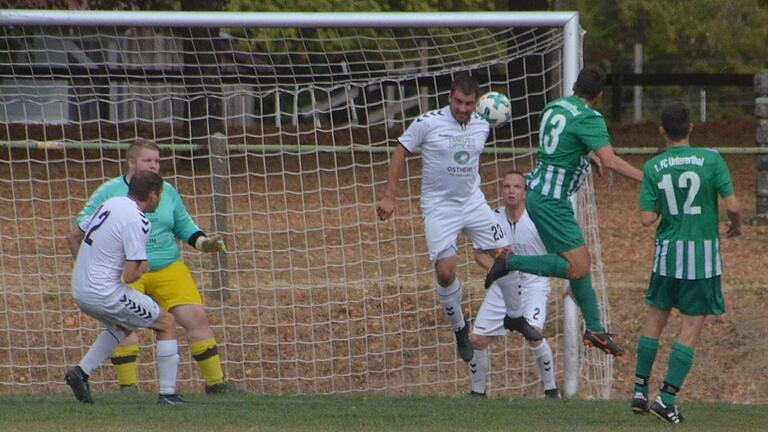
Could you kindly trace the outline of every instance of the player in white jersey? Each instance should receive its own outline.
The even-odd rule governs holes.
[[[495,215],[498,222],[505,231],[505,238],[515,255],[540,255],[545,253],[546,249],[533,222],[527,214],[525,207],[526,182],[522,172],[512,170],[505,173],[502,178],[502,196],[505,206],[496,210]],[[469,363],[472,382],[471,396],[482,396],[486,394],[487,375],[489,368],[489,344],[506,333],[504,321],[510,321],[499,284],[494,283],[489,289],[475,320],[470,340],[474,350],[473,360]],[[513,272],[496,282],[509,278],[509,282],[517,287],[520,309],[519,314],[538,331],[542,331],[546,321],[547,303],[550,292],[549,278],[521,272]],[[545,399],[561,399],[556,385],[552,351],[546,339],[527,340],[538,366],[544,389]],[[481,266],[488,268],[492,265],[493,259],[487,255],[476,253],[476,259]]]
[[[394,212],[398,186],[406,156],[421,149],[423,162],[421,206],[424,218],[425,233],[430,257],[436,270],[437,290],[441,304],[456,336],[459,355],[464,361],[470,361],[473,353],[469,340],[469,330],[461,308],[462,291],[460,282],[456,279],[457,251],[456,241],[459,233],[464,232],[471,240],[475,249],[494,254],[506,246],[503,229],[497,222],[480,189],[479,160],[489,133],[490,125],[474,112],[479,89],[477,82],[468,76],[459,76],[453,81],[449,95],[449,105],[422,115],[415,119],[401,137],[390,161],[387,183],[382,199],[377,203],[377,214],[381,220],[387,220]],[[503,284],[505,296],[517,288]]]
[[[158,206],[164,182],[159,175],[146,171],[135,174],[130,181],[127,197],[110,198],[86,220],[81,223],[80,228],[86,235],[82,238],[68,235],[66,239],[69,247],[76,259],[72,277],[73,295],[81,311],[104,323],[107,329],[100,334],[77,366],[65,372],[65,380],[81,403],[93,403],[88,382],[89,375],[107,359],[120,342],[131,332],[139,328],[152,328],[156,333],[159,383],[159,404],[172,405],[184,404],[175,391],[179,359],[175,331],[176,324],[173,315],[161,309],[155,301],[125,284],[136,281],[148,269],[146,247],[151,225],[144,213],[154,211]]]

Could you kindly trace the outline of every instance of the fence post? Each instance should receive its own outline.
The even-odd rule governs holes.
[[[611,116],[611,120],[614,122],[621,122],[622,112],[622,100],[623,96],[622,92],[623,80],[623,73],[620,69],[612,74],[612,93]]]
[[[210,139],[210,148],[212,187],[212,231],[222,235],[228,231],[227,216],[229,212],[229,200],[231,196],[230,187],[229,167],[227,143],[227,139],[222,133],[215,133]],[[218,264],[218,270],[211,275],[212,292],[214,297],[223,301],[228,299],[229,295],[228,270],[228,260],[226,252],[214,255],[214,259]],[[231,243],[230,248],[235,247]]]
[[[755,104],[756,126],[756,141],[758,146],[763,147],[768,147],[768,70],[763,70],[756,75],[754,80],[756,97]],[[746,223],[752,225],[763,225],[768,224],[768,155],[760,155],[757,159],[756,200],[756,207],[754,216],[747,218]]]

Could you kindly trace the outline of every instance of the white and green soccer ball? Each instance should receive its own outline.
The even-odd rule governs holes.
[[[476,103],[476,112],[493,127],[496,128],[508,124],[511,120],[511,105],[507,96],[498,92],[492,91],[481,96]]]

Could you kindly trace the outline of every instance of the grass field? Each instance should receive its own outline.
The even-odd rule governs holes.
[[[632,415],[627,401],[554,401],[499,398],[479,399],[466,396],[452,397],[330,396],[265,397],[210,397],[195,395],[188,396],[189,405],[182,407],[163,407],[155,405],[154,394],[145,393],[137,395],[96,395],[96,404],[88,406],[79,404],[69,395],[0,397],[0,430],[5,432],[90,431],[213,431],[218,432],[262,430],[321,431],[355,431],[394,430],[429,431],[492,431],[496,430],[555,431],[608,431],[612,432],[666,430],[671,426],[650,416]],[[676,430],[717,431],[768,431],[768,405],[745,405],[698,403],[687,403],[682,408],[687,421]]]

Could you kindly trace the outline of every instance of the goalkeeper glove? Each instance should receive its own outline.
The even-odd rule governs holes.
[[[219,235],[212,235],[208,237],[202,236],[197,239],[195,243],[195,248],[203,252],[212,253],[224,252],[228,252],[228,251],[221,236]]]

